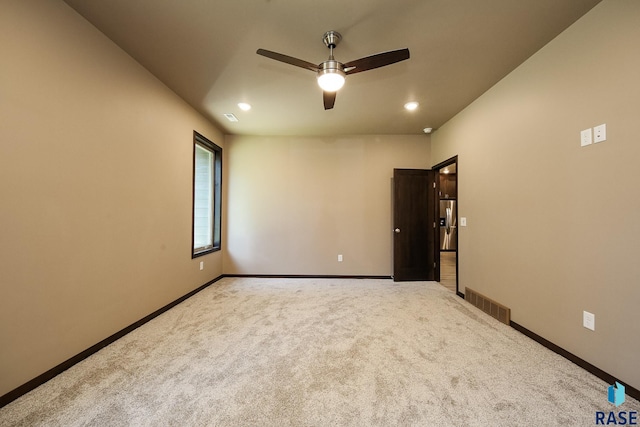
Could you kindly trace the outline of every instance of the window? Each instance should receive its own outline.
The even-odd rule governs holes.
[[[193,183],[193,208],[192,259],[220,249],[221,209],[222,154],[222,149],[206,138],[194,131]]]

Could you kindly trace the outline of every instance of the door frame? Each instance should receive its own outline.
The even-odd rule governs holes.
[[[458,224],[458,230],[457,234],[458,242],[460,237],[459,226],[460,199],[458,190],[459,172],[459,165],[458,156],[456,155],[433,166],[432,170],[440,171],[440,170],[455,163],[456,166],[456,224]],[[456,244],[456,294],[462,298],[464,298],[464,294],[459,291],[459,271],[460,259],[459,244]],[[436,260],[436,281],[440,282],[440,245],[438,245]],[[440,218],[440,203],[436,203],[436,218]],[[437,183],[437,194],[440,195],[440,181],[438,178]]]

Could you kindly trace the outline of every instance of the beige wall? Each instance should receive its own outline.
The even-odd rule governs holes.
[[[0,225],[0,396],[221,274],[222,254],[218,253],[194,260],[190,259],[191,225],[192,134],[195,129],[222,146],[222,135],[167,88],[60,0],[3,1],[0,21]],[[204,272],[198,269],[199,260],[206,262]]]
[[[391,180],[394,168],[427,168],[431,166],[429,137],[424,135],[410,136],[387,136],[317,137],[258,137],[226,136],[225,164],[228,201],[226,234],[227,248],[224,259],[224,272],[231,274],[367,275],[391,276]],[[343,254],[343,262],[337,262],[337,254]]]
[[[640,37],[640,2],[633,0],[605,0],[585,16],[435,133],[431,142],[434,163],[459,154],[459,215],[467,217],[468,227],[460,229],[460,282],[510,307],[514,321],[555,343],[636,388],[640,388],[640,323],[637,318],[640,295],[640,222],[640,174],[639,170],[640,148],[638,121],[640,114],[640,56],[638,48]],[[607,142],[580,148],[580,130],[607,123]],[[582,327],[583,309],[595,314],[595,333]]]

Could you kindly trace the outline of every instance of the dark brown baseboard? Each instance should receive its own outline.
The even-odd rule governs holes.
[[[392,279],[392,276],[369,276],[347,275],[281,275],[259,274],[225,274],[221,277],[252,278],[287,278],[310,279]]]
[[[511,320],[510,326],[547,348],[572,362],[599,378],[603,380],[609,384],[613,384],[617,381],[624,384],[626,394],[637,400],[640,400],[640,391],[597,367],[584,360],[542,337],[522,326],[512,321]]]
[[[219,276],[181,297],[125,328],[76,355],[58,365],[33,379],[0,397],[0,408],[1,408],[41,385],[90,356],[129,333],[199,292],[221,279],[224,276]]]

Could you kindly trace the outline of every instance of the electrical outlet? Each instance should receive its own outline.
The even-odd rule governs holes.
[[[340,254],[337,256],[338,262],[342,262],[343,260],[343,256],[344,255]]]
[[[583,326],[588,329],[595,331],[595,315],[592,313],[585,311],[583,311]]]
[[[592,129],[590,128],[588,129],[583,130],[580,132],[581,140],[581,146],[586,146],[592,144]]]
[[[602,142],[606,140],[606,124],[602,124],[593,128],[593,142],[596,143]]]
[[[202,270],[203,270],[204,266],[204,262],[202,261],[200,261],[199,265],[199,269]]]

